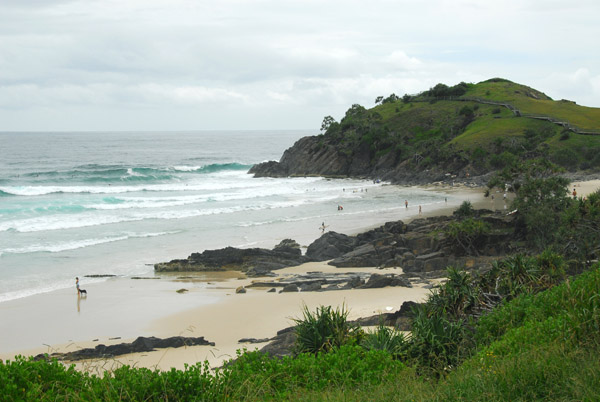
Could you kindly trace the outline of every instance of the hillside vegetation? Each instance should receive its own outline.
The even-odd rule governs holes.
[[[358,176],[383,179],[394,182],[437,181],[446,179],[450,176],[460,177],[481,175],[510,166],[516,162],[535,158],[544,157],[570,171],[600,170],[600,108],[585,107],[568,100],[555,101],[538,90],[500,78],[495,78],[475,84],[460,83],[451,87],[441,84],[415,95],[377,97],[375,106],[369,109],[357,104],[351,106],[339,122],[330,116],[324,117],[321,135],[302,139],[285,152],[279,163],[257,165],[250,171],[260,176],[324,175],[329,176]]]

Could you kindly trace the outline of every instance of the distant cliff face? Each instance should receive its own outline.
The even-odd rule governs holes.
[[[427,182],[450,180],[456,176],[439,169],[419,168],[419,165],[405,160],[398,160],[395,154],[389,153],[380,157],[373,157],[369,146],[360,146],[350,152],[344,150],[340,144],[334,140],[321,136],[309,136],[299,140],[290,148],[285,151],[280,162],[271,161],[258,164],[252,167],[249,172],[256,177],[284,177],[307,176],[342,177],[365,178],[374,180],[378,179],[395,183],[416,184]],[[452,168],[464,176],[460,169],[467,163],[459,159]]]
[[[257,177],[265,177],[308,176],[312,175],[329,176],[363,176],[368,174],[368,169],[369,159],[367,154],[362,158],[355,156],[351,158],[341,152],[335,145],[325,141],[321,138],[316,136],[311,136],[300,139],[290,148],[285,151],[280,162],[269,162],[258,164],[249,171]]]

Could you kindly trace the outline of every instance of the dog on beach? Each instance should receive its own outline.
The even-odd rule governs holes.
[[[79,291],[81,295],[85,294],[87,297],[87,291],[84,289],[80,289]]]

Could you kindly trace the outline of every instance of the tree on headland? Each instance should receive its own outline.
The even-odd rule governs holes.
[[[320,131],[323,132],[327,132],[327,131],[331,126],[333,123],[337,124],[336,120],[331,116],[329,115],[327,116],[325,116],[322,122],[322,123]]]
[[[499,188],[503,191],[515,192],[515,197],[510,207],[517,211],[518,222],[526,232],[528,240],[536,247],[542,249],[556,241],[560,224],[560,216],[567,208],[571,202],[568,192],[569,180],[556,175],[563,169],[543,158],[514,163],[495,175],[488,184],[488,189]]]

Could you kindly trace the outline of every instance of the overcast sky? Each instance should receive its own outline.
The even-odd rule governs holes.
[[[338,121],[354,102],[370,108],[378,95],[417,93],[441,82],[452,85],[462,81],[474,83],[497,76],[534,87],[555,99],[571,99],[582,105],[600,107],[600,0],[594,0],[412,1],[396,0],[343,1],[309,0],[0,0],[0,131],[25,130],[53,131],[255,129],[318,129],[324,116],[331,115]]]

